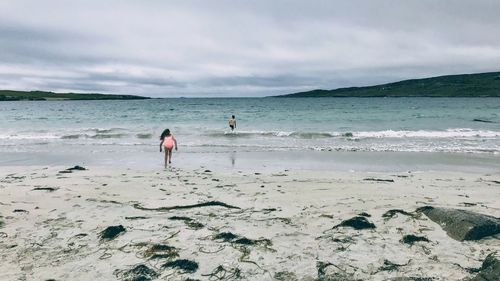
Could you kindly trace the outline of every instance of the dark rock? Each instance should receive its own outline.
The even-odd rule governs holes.
[[[119,226],[110,226],[101,232],[101,239],[107,240],[111,240],[115,238],[121,233],[126,231],[126,229],[121,225],[117,225]]]
[[[333,227],[333,229],[340,227],[351,227],[358,230],[363,229],[371,229],[375,228],[375,225],[367,220],[365,217],[359,216],[357,216],[350,219],[342,221],[341,223]]]
[[[361,212],[363,213],[358,214],[358,216],[369,217],[371,217],[371,215],[365,212]]]
[[[167,268],[173,268],[182,270],[185,272],[189,273],[193,273],[197,271],[198,267],[199,267],[197,262],[184,259],[179,259],[177,260],[168,262],[162,265],[162,267]]]
[[[487,256],[483,262],[478,274],[469,281],[485,281],[500,280],[500,260],[492,253]]]
[[[500,233],[500,219],[492,216],[482,214],[464,210],[426,206],[417,209],[417,211],[425,214],[428,218],[437,223],[445,230],[450,237],[458,241],[471,240],[478,240],[482,238]]]
[[[29,211],[22,209],[14,209],[13,212],[16,213],[29,213]]]
[[[401,240],[402,243],[413,245],[416,242],[430,242],[430,240],[428,240],[428,238],[422,236],[418,236],[410,234],[411,235],[404,235],[402,239]]]

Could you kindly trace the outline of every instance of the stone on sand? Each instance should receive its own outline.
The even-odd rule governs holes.
[[[483,263],[478,274],[469,281],[481,281],[500,280],[500,261],[496,255],[492,253],[487,256],[483,262]]]
[[[479,213],[458,209],[435,207],[428,206],[417,209],[417,212],[423,212],[428,218],[437,223],[443,228],[450,237],[458,241],[471,240],[478,240],[482,238],[500,233],[500,219],[495,217]]]

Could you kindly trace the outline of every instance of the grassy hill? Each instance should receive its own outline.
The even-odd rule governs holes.
[[[0,101],[7,101],[30,100],[119,100],[142,99],[150,99],[146,97],[130,95],[112,95],[100,94],[64,93],[59,93],[40,91],[22,91],[0,90]]]
[[[416,79],[406,80],[398,82],[372,86],[342,88],[331,90],[325,90],[319,89],[310,91],[278,96],[279,97],[500,97],[500,72],[492,72],[488,73],[451,75],[420,79]]]

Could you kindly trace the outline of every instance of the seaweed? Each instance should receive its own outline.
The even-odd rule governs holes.
[[[382,217],[386,219],[384,220],[388,220],[392,218],[397,214],[401,214],[407,216],[411,216],[409,217],[415,218],[418,216],[416,215],[400,209],[391,209],[383,214]]]
[[[379,268],[377,272],[380,271],[393,271],[398,269],[399,267],[408,265],[409,264],[411,260],[410,260],[405,264],[397,264],[385,259],[384,258],[384,262],[382,266],[380,267]]]
[[[197,262],[185,259],[179,259],[177,260],[168,262],[162,265],[163,268],[169,268],[178,269],[182,270],[187,273],[193,273],[197,271],[198,267],[199,267]]]
[[[372,223],[368,221],[365,217],[359,216],[357,216],[350,219],[345,220],[340,223],[332,228],[333,229],[340,227],[351,227],[358,230],[365,229],[373,229],[377,227]]]
[[[36,191],[47,191],[52,192],[56,190],[57,190],[57,188],[47,187],[37,187],[31,190]]]
[[[188,217],[178,216],[173,216],[168,218],[170,220],[178,220],[187,221],[191,221],[194,220]]]
[[[214,237],[214,239],[219,240],[223,240],[225,242],[229,242],[239,237],[239,236],[234,234],[230,232],[225,232],[217,234]]]
[[[416,242],[429,242],[431,241],[427,238],[422,236],[418,236],[410,234],[411,235],[404,235],[402,239],[401,238],[401,242],[407,244],[412,245]]]
[[[184,205],[167,207],[151,208],[147,208],[142,206],[138,203],[134,204],[133,207],[137,209],[151,211],[166,211],[182,209],[189,209],[196,208],[213,206],[217,206],[232,209],[242,209],[238,207],[230,205],[227,204],[219,201],[209,201],[207,202],[190,205]]]
[[[144,219],[148,219],[151,217],[139,216],[133,216],[131,217],[125,217],[125,219],[130,220],[137,220]]]
[[[147,257],[151,259],[173,259],[179,257],[178,250],[178,249],[172,246],[160,244],[154,244],[148,249],[144,252],[144,257]]]
[[[170,217],[169,220],[177,220],[184,221],[184,222],[187,226],[196,230],[203,228],[204,226],[203,224],[195,221],[192,218],[180,216],[172,216],[174,217]]]
[[[156,278],[160,275],[157,272],[147,266],[143,264],[138,264],[140,265],[137,265],[131,269],[120,273],[121,277],[126,280],[137,281],[148,281]]]
[[[86,168],[76,165],[76,166],[66,169],[67,171],[80,170],[87,170]]]
[[[237,268],[227,268],[221,265],[218,265],[212,272],[208,274],[202,274],[202,276],[206,277],[210,280],[241,280],[242,278],[240,269],[236,267]]]
[[[361,212],[363,213],[358,214],[358,216],[369,217],[371,217],[371,215],[365,212]]]
[[[126,231],[126,229],[121,225],[117,225],[119,226],[110,226],[101,232],[101,239],[106,240],[111,240],[115,238],[121,233]]]
[[[392,179],[387,179],[371,178],[365,178],[362,180],[366,181],[370,181],[383,182],[394,182],[394,180]]]

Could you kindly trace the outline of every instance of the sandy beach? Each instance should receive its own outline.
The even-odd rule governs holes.
[[[0,280],[285,280],[388,280],[399,277],[426,278],[404,280],[462,280],[473,276],[487,255],[500,250],[499,235],[487,237],[476,241],[458,241],[450,238],[440,226],[422,214],[414,211],[419,207],[430,206],[462,209],[500,217],[500,173],[414,172],[385,173],[289,170],[276,171],[211,171],[205,168],[190,170],[145,170],[92,166],[68,172],[66,167],[2,167],[0,180]],[[368,227],[361,229],[339,225],[352,217],[363,218]],[[414,235],[424,241],[409,241],[407,235]]]

